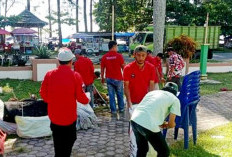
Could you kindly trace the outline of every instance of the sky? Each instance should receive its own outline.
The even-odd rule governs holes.
[[[42,20],[46,22],[48,22],[48,20],[44,17],[48,16],[48,0],[31,0],[30,6],[31,4],[30,10],[32,13]],[[26,7],[27,0],[16,0],[16,3],[11,7],[7,13],[7,16],[13,15],[17,15],[23,11]],[[63,38],[64,38],[71,34],[76,33],[75,24],[74,26],[70,26],[63,24],[62,27],[62,34]],[[79,31],[84,31],[84,27],[83,12],[82,14],[83,8],[83,1],[81,0],[79,0]],[[62,3],[62,0],[61,1],[61,10],[69,10],[69,12],[72,12],[72,17],[75,18],[75,8],[71,9],[70,8],[72,7],[66,6],[68,5]],[[57,11],[57,9],[56,0],[51,0],[51,8],[53,11]],[[89,0],[87,0],[87,10],[88,26],[88,30],[90,30],[89,13]],[[98,31],[99,29],[98,25],[94,22],[93,23],[93,31]],[[4,8],[3,4],[0,9],[1,9],[1,15],[4,15]],[[53,31],[55,29],[57,29],[57,24],[53,24],[52,27]],[[43,33],[43,37],[48,37],[48,33],[44,34]],[[12,28],[9,27],[5,30],[11,31]],[[49,28],[48,25],[43,28]],[[55,32],[54,34],[53,32],[53,36],[56,36]],[[5,0],[0,0],[3,1],[4,4]],[[13,0],[7,0],[10,2]],[[94,0],[95,3],[98,0]],[[34,29],[37,31],[37,28]],[[9,3],[8,6],[10,5]]]

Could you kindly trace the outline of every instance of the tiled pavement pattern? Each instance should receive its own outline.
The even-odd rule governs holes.
[[[107,112],[103,115],[98,115],[99,119],[99,128],[95,129],[83,130],[77,132],[77,139],[73,148],[72,157],[108,157],[112,156],[117,157],[124,157],[128,156],[129,149],[128,126],[128,114],[120,115],[116,117],[112,117]],[[202,131],[227,123],[232,120],[232,92],[224,92],[213,95],[205,96],[201,96],[201,100],[198,106],[198,130]],[[5,146],[6,150],[5,157],[13,157],[15,156],[20,157],[45,157],[54,156],[53,143],[51,137],[46,138],[32,139],[23,139],[19,138],[10,140],[6,142]],[[172,131],[170,130],[167,138],[169,143],[176,142],[171,140],[172,136]],[[183,132],[180,132],[180,141],[183,137]]]

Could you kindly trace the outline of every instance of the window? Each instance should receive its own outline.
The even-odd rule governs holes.
[[[146,43],[153,43],[153,34],[148,34],[146,38],[145,44]]]

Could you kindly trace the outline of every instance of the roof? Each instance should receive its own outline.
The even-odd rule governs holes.
[[[10,34],[11,33],[3,29],[0,29],[0,35]]]
[[[16,28],[18,29],[14,29],[11,33],[15,35],[20,34],[29,34],[38,33],[36,31],[28,28]]]
[[[80,33],[75,33],[71,35],[70,34],[67,38],[71,39],[70,38],[76,39],[77,38],[94,37],[111,37],[112,35],[112,33],[108,32],[78,32]]]
[[[48,22],[45,22],[41,20],[29,11],[29,10],[26,9],[18,15],[20,19],[14,24],[11,26],[18,27],[42,27],[48,24],[46,23]]]

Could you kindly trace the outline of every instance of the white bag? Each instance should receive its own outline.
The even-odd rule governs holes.
[[[129,156],[132,157],[136,157],[137,151],[137,149],[136,138],[132,129],[132,127],[130,123],[129,130],[130,143],[129,141],[130,145],[129,144],[130,149],[130,153]],[[156,157],[157,155],[156,151],[155,151],[149,142],[148,141],[149,146],[149,150],[146,157]],[[129,110],[130,118],[134,110],[137,106],[138,105],[134,105],[133,104],[132,109],[130,112]]]
[[[17,133],[19,137],[28,138],[34,138],[47,136],[51,136],[52,133],[50,127],[50,121],[48,117],[49,116],[35,117],[29,117],[15,116],[15,120],[17,125]]]
[[[78,115],[76,127],[78,131],[80,129],[86,129],[84,130],[91,128],[96,128],[97,126],[97,118],[93,110],[89,104],[84,105],[78,102],[77,105],[78,103],[77,112]]]

